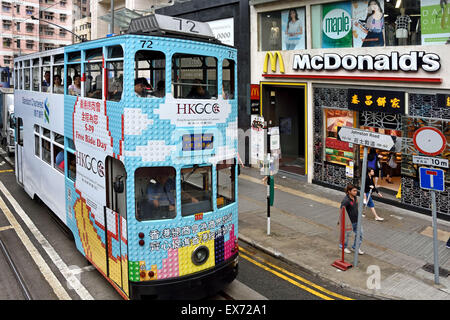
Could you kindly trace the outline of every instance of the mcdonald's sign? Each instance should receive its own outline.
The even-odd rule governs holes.
[[[272,72],[276,72],[277,68],[277,61],[279,61],[279,67],[280,73],[284,73],[285,72],[283,59],[281,53],[278,51],[274,52],[276,53],[268,52],[266,53],[264,61],[263,69],[263,73],[267,73],[268,71],[268,64],[270,59],[271,68]]]
[[[251,92],[250,97],[251,95],[251,100],[259,100],[260,98],[260,88],[258,84],[251,84]]]

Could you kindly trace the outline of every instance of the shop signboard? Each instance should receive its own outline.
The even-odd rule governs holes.
[[[226,18],[228,19],[223,19],[211,21],[207,22],[209,25],[215,37],[219,40],[224,44],[232,46],[234,46],[234,19],[232,18]]]
[[[448,1],[434,0],[421,0],[421,18],[420,16],[422,45],[431,45],[446,44],[450,37],[450,4]]]
[[[361,89],[349,89],[348,92],[347,102],[349,110],[363,111],[380,112],[394,114],[405,114],[405,93],[398,91],[371,90]]]
[[[339,3],[324,4],[322,14],[322,48],[335,48],[352,47],[352,9],[351,2],[337,2]]]
[[[437,98],[438,106],[442,108],[450,108],[450,94],[437,94]],[[449,18],[450,20],[450,17]]]

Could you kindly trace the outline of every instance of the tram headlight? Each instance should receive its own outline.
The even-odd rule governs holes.
[[[192,256],[192,262],[196,265],[198,266],[203,264],[208,260],[209,256],[209,249],[205,246],[200,246],[193,251]]]

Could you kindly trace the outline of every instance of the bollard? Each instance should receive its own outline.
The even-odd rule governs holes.
[[[344,258],[345,232],[345,209],[346,208],[342,207],[341,216],[341,242],[342,248],[341,252],[342,252],[341,256],[341,260],[337,260],[331,265],[341,270],[345,271],[353,266],[352,265],[352,264],[345,262]]]

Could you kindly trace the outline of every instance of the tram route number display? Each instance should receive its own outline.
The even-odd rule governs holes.
[[[182,151],[195,151],[208,150],[213,149],[213,134],[187,134],[182,136]]]

